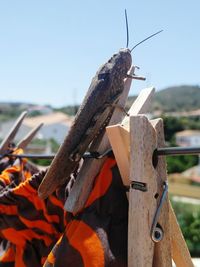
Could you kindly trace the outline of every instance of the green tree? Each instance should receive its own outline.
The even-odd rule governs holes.
[[[199,205],[194,205],[186,203],[182,203],[173,201],[171,201],[178,221],[184,237],[191,254],[192,257],[199,257],[200,253],[200,209]]]
[[[198,156],[190,155],[178,155],[176,156],[167,156],[167,169],[169,174],[172,173],[180,173],[198,164]]]
[[[170,142],[174,141],[174,137],[175,133],[181,131],[185,129],[183,122],[178,118],[174,117],[163,117],[164,126],[165,140],[169,142]]]

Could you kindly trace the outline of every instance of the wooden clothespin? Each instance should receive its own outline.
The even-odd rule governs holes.
[[[149,121],[144,115],[135,115],[133,112],[127,120],[131,122],[123,125],[116,125],[111,127],[107,127],[107,133],[121,174],[123,181],[126,186],[130,186],[129,197],[129,220],[128,243],[128,266],[153,267],[168,267],[172,266],[172,257],[177,267],[193,266],[190,255],[182,235],[171,206],[169,203],[167,191],[167,182],[166,165],[164,157],[159,157],[158,161],[153,163],[153,155],[156,148],[164,146],[164,141],[163,124],[161,119]]]
[[[10,148],[9,145],[13,142],[15,137],[23,122],[25,117],[26,117],[28,112],[27,111],[23,111],[25,112],[22,112],[10,130],[8,134],[1,143],[0,146],[0,154],[3,154],[8,152]],[[32,129],[23,139],[19,141],[16,147],[17,148],[25,149],[27,146],[32,140],[43,125],[43,123],[40,123],[40,124]]]
[[[23,121],[27,114],[27,112],[25,111],[21,113],[21,114],[16,121],[11,129],[8,134],[1,143],[0,146],[0,154],[1,154],[8,150],[10,144],[14,139]]]
[[[27,147],[28,145],[32,140],[44,124],[45,123],[40,123],[40,124],[34,127],[17,145],[17,148],[21,148],[23,149]]]

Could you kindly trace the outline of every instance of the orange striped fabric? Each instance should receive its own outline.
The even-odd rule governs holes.
[[[6,158],[1,160],[4,162],[4,169],[1,169],[0,178],[0,190],[1,190],[8,185],[9,185],[12,183],[14,183],[16,185],[20,184],[19,183],[32,176],[35,173],[32,173],[25,167],[27,163],[27,159],[17,159],[15,160]],[[13,152],[15,152],[15,154],[23,154],[23,150],[21,149],[17,149]],[[26,174],[25,175],[24,170],[26,170]]]
[[[45,172],[41,173],[32,177],[35,172],[38,172],[37,168],[32,165],[25,159],[18,159],[14,161],[4,162],[5,167],[7,162],[7,168],[0,173],[0,183],[1,187],[0,192],[0,235],[1,239],[9,241],[4,249],[4,253],[0,259],[0,267],[15,266],[15,267],[42,266],[45,261],[48,254],[58,238],[64,230],[65,220],[65,214],[63,208],[63,203],[60,198],[59,200],[57,195],[51,195],[47,200],[43,201],[37,197],[37,189]],[[20,154],[24,151],[19,149],[14,152]]]
[[[34,167],[34,168],[30,165],[26,159],[16,160],[9,158],[11,159],[9,159],[5,157],[0,162],[1,173],[0,176],[0,193],[1,195],[6,192],[9,188],[13,188],[18,185],[21,181],[28,179],[34,174],[34,172],[38,171],[38,169]],[[1,243],[2,245],[3,251],[1,251],[2,254],[0,258],[0,266],[15,266],[16,260],[15,262],[16,254],[16,246],[4,238]],[[0,203],[2,212],[3,210],[5,211],[5,215],[9,216],[9,218],[13,218],[16,214],[17,213],[17,209],[16,205],[4,205]],[[15,152],[17,154],[22,154],[24,150],[20,149],[16,149]]]
[[[65,223],[65,214],[63,208],[63,202],[55,195],[51,195],[48,199],[44,200],[39,199],[37,192],[38,187],[45,173],[44,171],[40,173],[36,174],[29,179],[15,187],[4,190],[4,192],[0,194],[0,237],[7,240],[15,247],[15,257],[13,266],[18,267],[26,266],[27,267],[41,267],[45,261],[47,256],[55,243],[61,235],[64,230]],[[8,266],[6,265],[1,265],[4,261],[0,261],[0,266]]]
[[[63,267],[67,266],[86,267],[123,267],[127,266],[127,241],[128,203],[126,195],[116,163],[114,159],[109,158],[105,163],[99,175],[97,177],[93,189],[83,210],[76,214],[65,214],[63,207],[66,193],[65,185],[45,200],[38,199],[37,190],[42,179],[45,173],[43,172],[36,174],[14,188],[7,186],[0,196],[0,237],[9,240],[14,249],[14,253],[7,251],[0,262],[0,266],[31,267]],[[14,261],[8,262],[13,257]]]
[[[127,266],[127,243],[128,215],[128,203],[125,190],[123,186],[119,172],[114,159],[109,158],[105,163],[100,173],[97,177],[93,189],[83,210],[77,214],[71,215],[71,219],[69,220],[64,233],[52,250],[47,259],[43,267],[64,267],[68,266],[85,267],[123,267]]]

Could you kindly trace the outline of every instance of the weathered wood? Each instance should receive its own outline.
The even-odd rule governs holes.
[[[154,87],[150,87],[142,90],[139,95],[134,102],[134,103],[129,110],[129,112],[128,112],[131,117],[132,114],[132,116],[140,114],[144,114],[148,112],[153,98],[155,93],[155,89]],[[127,115],[123,120],[121,124],[122,125],[127,129],[129,128],[130,122],[129,118]]]
[[[130,118],[129,116],[131,116],[147,112],[149,108],[152,101],[153,96],[156,90],[152,87],[142,90],[141,92],[129,110],[129,115],[124,118],[121,124],[109,126],[106,127],[106,131],[116,159],[118,164],[119,169],[124,185],[128,186],[130,183],[129,177],[130,177],[129,161],[130,149],[130,139],[129,124]]]
[[[156,133],[149,121],[145,116],[140,115],[136,116],[130,116],[130,178],[131,184],[129,194],[129,217],[128,240],[128,266],[131,267],[135,266],[146,267],[152,267],[154,248],[154,243],[150,237],[151,228],[157,204],[154,196],[157,190],[156,176],[156,172],[152,164],[152,156],[156,146]],[[133,187],[135,182],[143,183],[148,191],[144,192]]]
[[[171,239],[172,253],[172,257],[176,265],[176,267],[194,267],[193,263],[192,262],[190,254],[188,249],[181,231],[175,216],[173,209],[170,204],[169,214],[170,216],[170,221]]]
[[[27,147],[27,146],[32,140],[38,132],[43,125],[43,123],[40,123],[40,124],[31,130],[17,145],[17,148],[21,148],[23,149]]]
[[[98,160],[94,159],[86,159],[74,184],[69,196],[68,197],[65,204],[65,210],[72,212],[76,212],[82,209],[91,191],[95,177],[99,172],[105,160],[105,159]],[[140,95],[138,96],[140,105],[139,105],[137,99],[133,104],[132,108],[134,111],[134,106],[136,102],[137,112],[143,111],[142,112],[146,111],[149,106],[149,95],[153,95],[154,89],[152,88],[146,89],[142,91]],[[92,151],[97,151],[101,154],[111,147],[110,146],[108,139],[106,135],[104,135],[103,138],[93,143],[90,149]],[[110,125],[118,123],[122,121],[122,118],[126,115],[119,109],[117,109],[114,114],[114,117],[110,120]],[[130,83],[131,81],[127,78],[125,87],[127,87],[126,92],[126,97],[120,100],[119,106],[124,107],[125,105],[126,99],[128,96],[128,92],[130,88]],[[143,91],[146,91],[146,97],[140,97],[144,95]]]
[[[106,130],[115,158],[117,162],[120,174],[124,185],[129,186],[130,184],[130,179],[129,181],[130,175],[130,132],[125,128],[120,125],[113,125],[115,126],[110,126],[106,128]]]
[[[23,121],[27,114],[27,112],[25,111],[23,112],[22,112],[18,119],[16,121],[11,129],[8,134],[1,143],[0,146],[0,154],[3,154],[7,149],[8,151],[9,145],[12,142],[16,135]]]
[[[183,237],[172,208],[167,197],[162,208],[158,221],[164,232],[163,240],[156,244],[155,242],[153,262],[146,265],[148,261],[145,255],[149,247],[144,239],[137,240],[139,234],[144,233],[144,220],[139,212],[144,212],[148,204],[145,206],[143,202],[146,199],[141,200],[137,195],[137,199],[135,201],[136,193],[132,188],[129,195],[130,206],[129,217],[129,266],[139,266],[168,267],[172,266],[172,257],[177,267],[189,267],[193,265],[188,249]],[[114,152],[118,152],[116,148],[118,144],[120,148],[124,145],[123,150],[123,156],[118,156],[116,158],[123,181],[127,182],[127,178],[130,167],[130,157],[128,154],[130,150],[129,145],[127,142],[130,129],[117,125],[110,127],[108,127],[112,133],[109,137]],[[155,171],[156,190],[152,196],[154,202],[154,196],[158,196],[157,201],[158,203],[163,191],[162,186],[167,179],[165,157],[160,157],[159,158]],[[132,144],[131,150],[135,157],[131,156],[131,160],[134,170],[138,168],[143,169],[142,174],[147,166],[147,163],[151,169],[152,158],[140,161],[141,155],[137,152],[141,149],[148,149],[149,153],[149,146],[137,149],[136,150]],[[164,143],[163,124],[161,119],[150,121],[156,133],[156,138],[152,140],[155,142],[155,147],[164,147]],[[138,140],[145,133],[139,135],[132,133],[133,139],[138,141],[137,147],[142,145],[144,141]],[[114,135],[117,128],[120,132],[121,137],[116,139]],[[148,218],[149,220],[146,226],[151,227],[152,221],[150,223],[150,213],[148,213]],[[132,171],[136,180],[139,176],[139,172]],[[146,231],[146,235],[147,239],[150,239],[150,232]],[[124,160],[124,155],[129,163],[123,164]],[[137,121],[135,124],[138,132],[138,125]],[[134,228],[136,230],[131,232],[130,228]],[[112,142],[111,138],[116,140]],[[116,128],[113,132],[112,128]],[[142,168],[140,164],[144,164]],[[131,234],[135,234],[135,238]],[[137,251],[138,245],[140,249]],[[152,172],[147,172],[149,178],[149,173]],[[124,144],[120,144],[121,141]],[[141,209],[141,204],[143,209]],[[150,252],[149,257],[150,259]]]
[[[171,245],[170,231],[169,214],[169,207],[168,194],[163,205],[160,213],[158,222],[161,226],[163,230],[164,234],[162,241],[155,243],[154,252],[153,266],[156,267],[168,267],[172,266]],[[167,173],[166,166],[165,157],[160,157],[159,156],[157,165],[155,169],[156,170],[157,192],[157,206],[158,204],[161,196],[163,192],[163,183],[168,181],[167,180]],[[163,123],[162,119],[157,119],[150,122],[152,123],[152,124],[155,129],[156,133],[157,141],[156,147],[164,147],[165,145]]]

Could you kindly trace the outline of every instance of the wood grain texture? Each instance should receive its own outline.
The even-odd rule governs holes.
[[[123,183],[126,187],[130,185],[130,179],[129,181],[130,175],[130,135],[129,131],[120,125],[113,125],[115,126],[110,126],[106,128],[106,131],[116,160],[118,165],[119,170]]]
[[[153,96],[156,90],[152,87],[150,88],[143,89],[131,107],[128,112],[129,116],[126,116],[123,120],[121,124],[114,125],[106,127],[106,131],[116,160],[118,164],[119,169],[124,185],[129,186],[130,182],[129,177],[130,179],[130,168],[129,170],[130,162],[130,156],[129,158],[130,152],[130,133],[129,128],[130,116],[148,112],[148,110],[152,101]]]
[[[43,125],[43,123],[40,123],[40,124],[32,129],[17,145],[17,148],[21,148],[23,149],[27,147],[28,145],[36,135],[40,129]]]
[[[154,254],[153,266],[156,267],[170,267],[172,266],[171,243],[169,213],[169,207],[168,194],[163,205],[161,211],[158,222],[161,226],[163,230],[164,234],[162,241],[155,243]],[[157,199],[157,206],[158,204],[161,196],[163,192],[163,185],[164,181],[167,182],[167,173],[165,157],[159,157],[157,165],[155,169],[156,170],[157,192],[159,196]],[[159,147],[165,147],[165,141],[164,134],[163,123],[162,119],[158,119],[151,121],[151,122],[156,132],[157,142],[156,146]]]
[[[169,212],[170,218],[171,236],[172,256],[173,259],[176,265],[176,267],[194,267],[193,263],[192,262],[190,254],[188,249],[181,231],[179,226],[175,215],[173,209],[170,204]]]
[[[131,116],[132,116],[140,114],[145,114],[149,112],[149,109],[152,102],[152,100],[154,96],[155,92],[155,88],[154,87],[150,87],[142,90],[136,99],[131,107],[128,112],[130,117]],[[121,124],[123,126],[127,129],[129,128],[130,122],[129,118],[127,115],[123,120]]]
[[[14,139],[23,121],[27,114],[27,112],[25,111],[21,113],[21,114],[16,121],[11,129],[8,134],[1,143],[0,146],[0,154],[6,153],[4,152],[7,150],[8,150],[9,145]]]
[[[130,121],[130,142],[131,146],[130,153],[130,178],[131,182],[140,182],[146,184],[147,192],[136,190],[131,187],[129,194],[129,217],[128,240],[128,266],[131,267],[137,266],[144,267],[152,267],[154,250],[154,242],[151,240],[150,235],[151,228],[157,204],[154,196],[157,190],[156,176],[156,172],[152,164],[152,156],[156,146],[156,134],[155,130],[146,117],[141,115],[136,116],[131,116]]]
[[[151,195],[148,201],[146,199],[145,192],[142,200],[138,195],[138,194],[142,195],[142,192],[137,193],[135,190],[131,189],[129,195],[130,210],[129,211],[129,266],[143,266],[164,267],[168,267],[172,266],[172,257],[177,265],[175,266],[180,267],[193,266],[190,255],[180,229],[177,223],[174,213],[167,197],[160,214],[158,221],[164,232],[163,240],[154,245],[150,239],[150,230],[155,212],[151,213],[148,211],[148,216],[144,213],[149,209],[149,204],[153,199],[155,206],[155,211],[163,191],[162,185],[164,181],[167,181],[166,164],[164,157],[159,157],[157,165],[152,175],[151,167],[152,169],[152,154],[144,156],[144,151],[149,150],[150,147],[151,154],[154,149],[149,145],[144,145],[147,141],[146,139],[150,138],[154,144],[155,147],[164,147],[163,121],[161,119],[151,120],[150,122],[155,131],[156,138],[154,138],[150,135],[144,137],[145,134],[143,130],[142,133],[138,134],[132,132],[134,142],[138,141],[135,148],[132,144],[131,149],[134,157],[131,156],[132,167],[135,181],[140,175],[135,169],[139,168],[141,173],[141,177],[145,177],[145,171],[147,164],[150,171],[146,172],[147,177],[154,177],[155,182],[154,187],[155,191],[151,191]],[[112,135],[108,134],[114,153],[116,153],[116,158],[123,181],[127,182],[127,177],[129,176],[130,164],[130,156],[128,155],[130,150],[130,145],[127,141],[131,130],[119,125],[115,125],[111,127],[108,127]],[[133,125],[136,127],[136,133],[140,124],[136,120]],[[156,201],[154,197],[156,193],[160,194]],[[117,155],[119,147],[121,154]],[[155,247],[153,253],[151,245]],[[141,148],[143,152],[141,157],[140,150]],[[146,225],[144,226],[145,221],[144,218],[146,218]],[[152,221],[150,220],[150,216],[152,216]],[[138,159],[143,158],[143,161]]]

